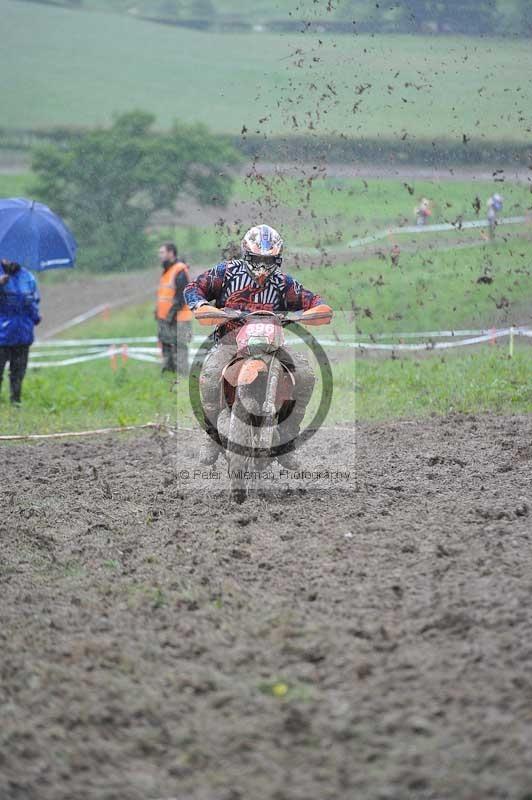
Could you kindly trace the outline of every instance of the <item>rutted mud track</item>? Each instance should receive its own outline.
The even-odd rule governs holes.
[[[307,446],[308,469],[352,470],[350,479],[278,482],[270,501],[234,507],[224,499],[225,480],[176,479],[177,470],[194,470],[197,434],[182,431],[175,440],[155,436],[3,448],[1,463],[0,794],[4,800],[139,800],[174,797],[183,800],[447,800],[526,799],[532,791],[532,553],[532,418],[453,417],[441,420],[360,425],[354,473],[354,432],[320,432]],[[289,687],[283,698],[270,692],[276,681]]]

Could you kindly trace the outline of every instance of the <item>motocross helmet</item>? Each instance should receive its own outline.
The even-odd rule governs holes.
[[[250,228],[244,236],[241,243],[241,252],[247,270],[250,275],[259,285],[263,285],[269,276],[282,266],[283,241],[279,233],[271,227],[263,224]]]

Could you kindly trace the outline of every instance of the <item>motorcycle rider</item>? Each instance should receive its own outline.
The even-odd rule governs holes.
[[[283,241],[277,230],[262,223],[249,229],[241,242],[241,258],[222,262],[200,275],[185,288],[184,297],[191,310],[195,311],[205,304],[214,302],[215,307],[247,311],[267,310],[275,312],[306,311],[323,303],[322,297],[306,289],[291,276],[281,271],[283,247]],[[221,451],[217,430],[220,391],[219,384],[222,371],[236,354],[236,330],[243,322],[238,320],[223,321],[214,332],[215,345],[206,357],[200,377],[200,392],[205,420],[206,438],[200,452],[200,463],[213,466]],[[314,388],[315,378],[309,362],[302,353],[296,352],[285,355],[291,360],[286,362],[295,379],[294,397],[295,403],[288,422],[290,437],[283,454],[278,456],[279,463],[287,469],[296,470],[300,466],[293,452],[301,423]]]

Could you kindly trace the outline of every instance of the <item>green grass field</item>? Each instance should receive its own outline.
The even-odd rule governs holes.
[[[6,401],[6,388],[3,389],[3,398],[0,404],[0,426],[2,434],[49,433],[59,431],[89,430],[98,428],[141,424],[154,421],[175,423],[178,408],[175,391],[170,380],[161,378],[157,367],[130,361],[113,372],[108,362],[102,363],[96,362],[70,367],[29,370],[24,385],[24,405],[20,408],[12,409]]]
[[[130,358],[124,365],[119,357],[115,371],[107,360],[66,367],[29,370],[24,385],[23,407],[14,409],[8,404],[5,387],[0,400],[0,435],[10,435],[98,429],[104,427],[118,427],[156,422],[188,427],[196,424],[190,407],[187,382],[182,380],[175,386],[171,378],[161,374],[159,364],[133,362]],[[333,357],[334,396],[326,424],[354,424],[354,360],[336,361]],[[316,410],[320,395],[318,389],[309,407],[307,419],[311,420]]]
[[[532,413],[532,348],[517,344],[514,359],[509,360],[507,345],[501,344],[495,346],[485,345],[467,353],[432,354],[420,359],[415,357],[372,359],[350,353],[343,361],[333,352],[332,359],[334,390],[332,406],[325,424],[353,425],[356,420],[372,419],[411,418],[433,414],[464,413]],[[156,422],[187,427],[195,423],[190,409],[186,383],[174,388],[170,379],[161,376],[157,365],[129,362],[113,371],[106,361],[72,367],[29,371],[24,388],[24,406],[19,409],[11,409],[4,401],[0,403],[0,430],[2,435],[84,430]],[[318,398],[310,404],[308,420],[312,417]]]
[[[402,273],[387,266],[386,280],[375,280],[384,270],[382,262],[367,261],[328,269],[302,270],[297,274],[305,284],[325,294],[339,312],[331,328],[316,329],[320,338],[357,336],[359,332],[413,330],[458,327],[462,325],[489,326],[505,320],[530,324],[530,311],[524,300],[532,295],[531,271],[521,266],[532,257],[530,242],[510,243],[499,242],[481,252],[464,250],[454,253],[431,253],[432,264],[424,263],[424,253],[418,253]],[[532,410],[532,349],[518,341],[514,359],[510,361],[506,342],[495,346],[485,345],[470,351],[408,355],[400,358],[357,356],[353,350],[338,348],[329,350],[334,373],[335,393],[328,424],[352,423],[356,419],[375,419],[461,411],[527,412]],[[2,408],[3,432],[71,430],[109,425],[135,424],[166,419],[188,425],[192,420],[185,383],[172,393],[170,381],[160,377],[157,365],[128,363],[113,371],[107,361],[87,365],[30,372],[26,384],[26,404],[20,412]],[[140,306],[113,312],[108,319],[96,318],[63,334],[63,338],[98,338],[154,335],[151,302]],[[476,284],[475,276],[482,267],[481,258],[490,258],[493,284]],[[509,307],[497,310],[491,298],[506,292]],[[354,315],[349,307],[352,299],[360,310]],[[372,306],[371,318],[364,310]]]
[[[486,217],[486,199],[496,190],[504,194],[504,216],[524,215],[532,209],[532,195],[527,185],[481,181],[444,181],[381,179],[317,179],[309,186],[308,181],[272,175],[259,183],[251,178],[237,180],[234,189],[234,200],[258,201],[281,229],[286,222],[295,229],[295,245],[311,244],[319,240],[321,244],[340,244],[392,226],[414,224],[414,207],[422,196],[431,198],[433,209],[431,223],[455,221],[459,216],[466,220],[476,219],[476,211],[474,205],[477,197],[480,201],[479,218]],[[299,210],[307,213],[297,217]],[[293,214],[287,217],[287,208]]]
[[[326,335],[348,336],[415,331],[488,327],[500,324],[523,324],[531,322],[530,301],[532,294],[532,244],[529,240],[513,238],[506,242],[501,240],[483,247],[465,247],[458,250],[426,251],[401,255],[400,268],[393,268],[389,259],[373,258],[335,266],[293,269],[294,276],[306,286],[323,295],[336,311],[335,320]],[[152,302],[113,312],[109,319],[95,318],[74,329],[76,337],[143,336],[153,335]],[[480,276],[492,278],[492,283],[477,282]],[[62,338],[70,338],[73,334],[66,332]]]
[[[298,252],[307,248],[325,248],[334,257],[335,249],[342,250],[352,240],[399,225],[411,225],[414,220],[414,208],[421,195],[430,197],[433,204],[432,223],[455,221],[460,215],[466,221],[477,217],[474,205],[477,197],[480,202],[479,218],[485,217],[487,198],[496,190],[504,193],[504,216],[528,215],[532,208],[532,196],[527,185],[484,181],[444,181],[381,179],[321,179],[313,181],[310,187],[307,180],[271,175],[260,181],[242,175],[235,180],[230,209],[219,209],[220,218],[228,218],[228,225],[201,225],[151,226],[154,248],[160,237],[173,239],[192,264],[214,261],[230,240],[238,240],[259,208],[268,221],[284,233],[289,263]],[[0,197],[23,195],[32,196],[33,176],[29,173],[0,175]],[[431,245],[442,247],[470,239],[478,241],[481,234],[478,230],[435,234],[429,237]],[[411,246],[417,242],[425,249],[428,239],[424,236],[397,236],[394,241]],[[529,227],[501,229],[501,235],[514,237],[527,231]],[[386,250],[393,241],[390,237],[374,244]],[[237,227],[231,222],[236,216],[241,220]]]
[[[480,201],[479,219],[485,217],[487,198],[495,191],[503,191],[505,203],[504,216],[529,215],[532,205],[532,195],[525,185],[479,181],[403,181],[388,179],[322,179],[315,181],[310,189],[306,181],[273,176],[260,183],[248,178],[240,178],[235,182],[233,200],[238,203],[255,204],[242,207],[236,215],[242,220],[238,226],[231,225],[230,211],[220,210],[220,217],[229,217],[229,225],[179,226],[161,229],[156,235],[175,239],[181,251],[193,261],[204,262],[215,258],[230,240],[238,241],[249,221],[246,209],[260,207],[263,217],[285,234],[287,260],[291,265],[298,252],[303,263],[307,248],[323,248],[333,258],[337,250],[344,250],[349,242],[397,225],[411,225],[414,220],[414,207],[421,196],[430,197],[433,203],[432,223],[454,222],[459,216],[468,221],[477,218],[474,204],[477,197]],[[395,240],[401,247],[405,244],[410,248],[445,247],[470,240],[478,242],[484,233],[480,230],[443,232],[429,235],[404,235],[384,238],[373,245],[387,251]],[[501,236],[513,238],[528,234],[529,225],[501,229]]]
[[[247,201],[259,199],[271,204],[271,221],[284,232],[287,244],[286,267],[304,284],[323,294],[337,311],[333,335],[367,334],[389,332],[489,326],[503,322],[525,322],[530,319],[530,298],[532,294],[532,246],[529,226],[500,228],[495,242],[482,241],[480,232],[461,233],[453,231],[438,234],[389,237],[377,243],[383,255],[336,263],[333,258],[320,267],[305,267],[305,257],[296,262],[293,252],[297,247],[335,239],[334,231],[344,246],[354,235],[364,235],[398,222],[409,213],[418,194],[426,194],[435,201],[434,221],[454,219],[459,213],[470,219],[475,217],[472,202],[477,194],[484,199],[497,185],[488,183],[444,182],[414,182],[411,187],[415,195],[410,194],[401,181],[315,181],[308,199],[304,197],[307,187],[294,180],[274,180],[260,187],[245,179],[236,182],[235,199]],[[194,269],[215,263],[230,234],[213,226],[201,228],[184,227],[157,232],[174,238]],[[81,335],[93,337],[113,335],[150,335],[153,331],[151,302],[142,306],[115,313],[109,321],[93,319],[80,328]],[[505,212],[512,215],[527,213],[530,195],[526,186],[504,185]],[[392,241],[398,242],[403,249],[398,268],[392,267],[390,256]],[[297,223],[297,208],[304,208],[307,216],[304,223]]]
[[[138,0],[133,7],[130,0],[79,0],[79,6],[91,11],[106,11],[116,13],[131,13],[131,9],[140,14],[170,18],[191,19],[199,17],[210,20],[223,17],[254,24],[258,24],[272,20],[333,20],[340,19],[350,21],[356,19],[358,23],[372,18],[378,19],[394,17],[395,8],[391,4],[389,8],[370,0],[335,0],[331,3],[317,3],[312,0],[256,0],[252,3],[244,3],[240,0]],[[500,30],[508,29],[515,32],[519,16],[518,9],[518,0],[495,0]],[[63,4],[68,6],[69,0],[62,0]]]
[[[357,330],[365,334],[411,330],[428,330],[490,325],[511,321],[520,322],[530,319],[530,299],[532,295],[532,250],[530,225],[500,227],[495,242],[489,242],[485,231],[452,231],[439,233],[389,236],[374,244],[382,255],[349,262],[335,264],[335,252],[350,240],[411,219],[414,198],[424,194],[435,200],[433,222],[455,220],[460,214],[466,219],[475,219],[473,201],[477,195],[482,201],[481,217],[485,210],[485,199],[498,184],[455,182],[412,182],[408,190],[401,181],[315,181],[308,201],[305,197],[306,188],[294,181],[274,181],[265,188],[245,181],[237,183],[235,195],[244,200],[268,197],[272,207],[270,220],[281,229],[292,228],[295,241],[288,234],[286,265],[303,283],[316,288],[340,311],[336,325],[339,335],[353,330],[355,312]],[[216,234],[212,227],[193,231],[181,229],[171,230],[184,252],[212,248]],[[526,186],[505,184],[503,188],[506,215],[529,214],[531,195]],[[326,245],[325,266],[312,268],[298,267],[293,255],[298,246]],[[398,268],[391,267],[390,248],[396,242],[402,249]],[[303,222],[297,222],[297,208],[304,208],[307,214]],[[227,241],[227,232],[219,232],[218,249]]]
[[[0,197],[15,197],[32,195],[31,194],[33,179],[32,173],[25,173],[21,174],[0,174]]]
[[[349,305],[356,310],[357,330],[365,334],[388,332],[459,329],[467,326],[482,327],[507,322],[523,323],[531,321],[530,302],[532,295],[532,244],[529,240],[518,239],[507,242],[501,241],[482,247],[468,247],[458,250],[420,252],[401,256],[400,268],[392,268],[389,260],[383,261],[375,258],[343,268],[347,280],[329,282],[328,296],[333,305],[349,313]],[[313,281],[319,285],[328,277],[327,268],[312,271]],[[492,279],[491,283],[477,282],[482,275]]]
[[[324,295],[337,309],[335,332],[340,335],[354,333],[355,329],[364,334],[390,331],[423,330],[489,325],[509,321],[527,321],[532,290],[532,248],[529,225],[500,228],[495,242],[482,242],[482,231],[390,236],[376,243],[382,255],[349,261],[345,245],[356,236],[362,236],[411,219],[416,197],[427,194],[434,202],[433,222],[455,219],[460,214],[466,219],[474,218],[473,200],[481,197],[481,215],[485,208],[485,198],[501,184],[482,182],[443,182],[347,179],[314,181],[310,189],[305,181],[273,177],[260,184],[244,177],[235,182],[234,201],[243,202],[259,201],[267,210],[269,221],[278,226],[285,236],[287,247],[286,266],[300,281]],[[238,231],[209,225],[204,227],[184,226],[153,232],[154,248],[161,237],[173,237],[194,270],[215,263],[229,238],[238,239]],[[94,320],[81,327],[81,335],[94,337],[113,335],[149,335],[153,332],[151,302],[142,306],[115,313],[110,321]],[[504,184],[505,215],[529,214],[531,194],[525,185]],[[305,257],[294,259],[298,247],[326,245],[331,253],[324,266],[308,268]],[[31,187],[31,175],[0,175],[0,195],[22,194]],[[391,267],[390,248],[395,241],[403,248],[398,268]],[[59,284],[66,278],[60,274],[51,274],[42,279]],[[343,249],[342,261],[335,264],[335,248]]]
[[[422,360],[409,358],[371,361],[364,358],[356,358],[356,416],[358,420],[367,419],[411,418],[436,414],[489,412],[503,414],[532,412],[532,350],[529,346],[517,347],[513,360],[509,359],[506,345],[491,346],[487,345],[466,354],[453,353],[442,357],[434,354]]]
[[[415,246],[407,236],[408,247],[401,254],[399,268],[392,268],[389,256],[390,240],[382,241],[384,258],[374,257],[317,267],[295,266],[288,252],[286,266],[307,286],[323,294],[337,311],[332,327],[316,330],[321,338],[352,337],[377,333],[469,327],[488,327],[501,323],[531,323],[530,302],[532,295],[532,246],[528,227],[513,230],[501,228],[495,242],[468,246],[462,235],[454,232],[438,235],[450,247],[461,236],[459,249],[437,249],[433,240],[420,237]],[[460,410],[529,411],[532,401],[531,382],[532,350],[518,343],[514,360],[508,361],[506,345],[481,347],[469,352],[406,356],[399,359],[360,357],[347,348],[330,349],[335,379],[335,393],[328,424],[353,423],[356,381],[356,414],[358,419],[416,415]],[[74,367],[29,371],[25,386],[25,404],[21,410],[11,410],[5,402],[0,406],[0,425],[3,433],[47,432],[135,424],[167,419],[189,425],[192,421],[185,384],[172,391],[172,382],[160,376],[158,366],[130,361],[113,372],[107,360]],[[339,228],[344,239],[401,221],[409,213],[418,194],[428,194],[435,202],[435,222],[461,214],[473,218],[472,201],[477,194],[484,198],[497,184],[454,182],[414,182],[412,195],[401,181],[316,180],[307,199],[307,184],[274,178],[258,189],[256,183],[241,178],[235,184],[235,200],[247,202],[269,199],[290,242],[312,244],[315,237]],[[64,333],[62,338],[115,338],[153,335],[152,302],[113,312],[108,319],[97,317]],[[215,257],[227,234],[212,226],[197,229],[186,227],[173,230],[182,246],[198,253],[203,248]],[[507,214],[524,213],[528,207],[530,194],[524,186],[503,186]],[[0,194],[24,194],[32,180],[24,174],[0,176]],[[56,273],[42,276],[43,283],[51,281],[59,292],[61,281],[74,276]],[[305,208],[306,224],[297,224],[297,209]],[[492,279],[491,283],[476,282],[482,275]]]
[[[4,126],[40,129],[59,124],[90,125],[109,123],[114,114],[136,107],[154,111],[162,127],[176,120],[205,122],[214,130],[238,135],[244,125],[250,133],[338,133],[350,137],[447,137],[461,142],[463,133],[474,140],[489,139],[521,141],[529,138],[532,85],[524,77],[532,70],[532,52],[528,42],[489,39],[441,38],[372,36],[338,37],[305,35],[245,35],[200,33],[143,22],[127,16],[72,10],[11,0],[0,0],[3,36],[0,58],[1,73],[9,76],[0,89]]]

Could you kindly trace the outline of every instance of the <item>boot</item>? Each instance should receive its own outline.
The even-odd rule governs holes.
[[[215,464],[222,450],[218,433],[218,426],[217,422],[219,414],[219,408],[217,404],[213,403],[209,403],[203,400],[203,405],[204,427],[205,432],[203,442],[200,449],[199,460],[200,464],[206,466],[211,466]]]
[[[213,466],[216,462],[221,452],[221,448],[217,441],[210,436],[209,433],[205,433],[205,437],[200,449],[199,458],[200,464],[206,466]]]
[[[299,471],[301,468],[301,463],[297,457],[294,449],[292,445],[292,448],[281,454],[277,456],[277,460],[280,465],[285,469],[291,471]]]
[[[278,462],[284,469],[295,472],[301,470],[301,463],[293,451],[278,456],[277,459]]]
[[[277,461],[284,469],[292,471],[298,471],[302,468],[299,460],[295,454],[295,441],[299,433],[299,425],[295,426],[291,425],[288,432],[284,430],[286,444],[285,442],[281,453],[277,457]],[[277,435],[277,441],[279,441],[278,434]]]

